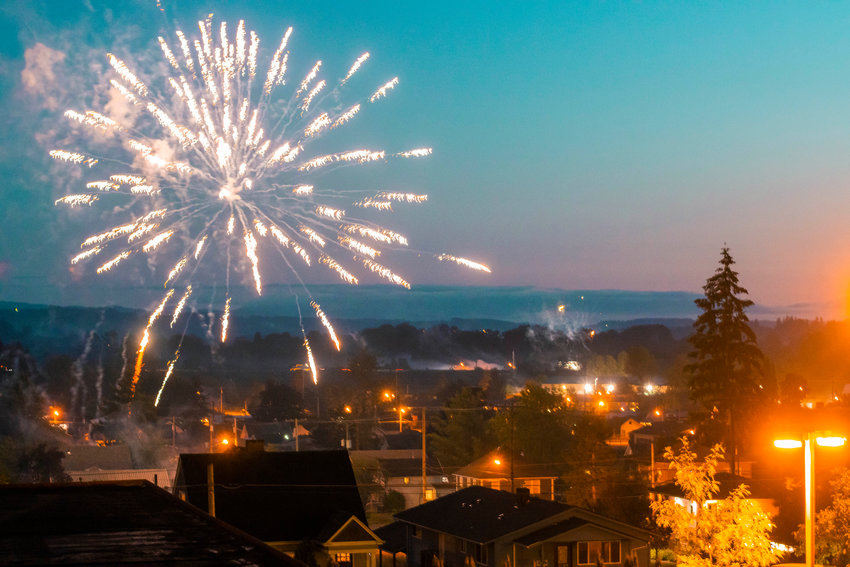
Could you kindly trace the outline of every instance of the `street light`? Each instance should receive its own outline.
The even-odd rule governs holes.
[[[814,521],[815,517],[814,466],[814,444],[826,447],[839,447],[845,444],[847,438],[827,435],[823,432],[810,431],[806,433],[804,442],[797,438],[776,439],[773,445],[778,448],[789,449],[799,448],[805,445],[805,550],[807,567],[815,567],[815,526]]]

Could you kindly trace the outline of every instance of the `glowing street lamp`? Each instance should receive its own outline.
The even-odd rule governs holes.
[[[821,432],[812,431],[807,433],[804,441],[797,438],[776,439],[773,445],[778,448],[789,449],[795,449],[805,446],[805,541],[806,567],[815,567],[815,527],[814,523],[815,511],[814,474],[814,444],[825,447],[839,447],[845,444],[847,438],[835,436],[829,436]]]

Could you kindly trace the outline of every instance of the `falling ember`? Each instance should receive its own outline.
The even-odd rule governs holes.
[[[314,384],[318,384],[318,371],[309,342],[305,336],[304,342],[304,346],[307,354],[308,360],[308,364],[311,371]]]
[[[424,157],[432,154],[433,152],[432,148],[419,148],[396,154],[397,156],[402,157]]]
[[[226,341],[229,324],[230,312],[231,299],[232,298],[228,297],[225,304],[224,314],[223,314],[221,322],[222,326],[221,331],[221,342],[223,343]]]
[[[170,325],[173,328],[177,321],[184,308],[187,301],[192,292],[192,286],[188,285],[186,290],[184,294],[180,300],[175,308]]]
[[[328,331],[329,335],[337,350],[340,351],[341,345],[335,333],[333,326],[317,302],[311,300],[310,304],[314,309],[317,316]]]
[[[154,404],[155,407],[158,407],[162,394],[167,383],[173,372],[176,363],[179,357],[179,352],[175,354],[174,359],[169,362],[166,373],[163,378],[162,384],[157,394]]]
[[[86,238],[72,265],[107,254],[112,258],[95,269],[99,275],[143,251],[168,292],[144,329],[134,373],[133,389],[141,373],[144,353],[158,316],[177,289],[182,295],[171,316],[172,328],[185,315],[190,301],[199,301],[195,279],[219,272],[206,267],[207,262],[227,263],[221,277],[226,281],[220,339],[226,342],[231,308],[230,281],[234,271],[250,267],[256,293],[261,294],[263,270],[274,252],[279,253],[294,279],[303,280],[297,269],[315,257],[347,283],[358,284],[358,275],[342,266],[348,262],[360,272],[409,288],[410,284],[388,267],[373,260],[406,251],[407,237],[372,221],[346,218],[346,205],[389,212],[395,204],[423,204],[428,196],[387,190],[370,197],[362,191],[352,199],[350,191],[320,186],[314,171],[432,155],[429,147],[387,150],[334,148],[322,137],[362,116],[362,105],[385,97],[400,84],[397,76],[376,89],[368,85],[348,103],[342,102],[345,87],[371,55],[363,52],[338,82],[322,76],[327,68],[318,60],[300,81],[289,81],[290,52],[288,46],[294,28],[288,27],[264,70],[258,68],[260,37],[240,20],[234,27],[222,22],[214,28],[211,14],[190,38],[181,30],[155,38],[155,48],[166,64],[147,69],[166,72],[162,78],[132,68],[133,57],[105,54],[110,67],[109,95],[133,106],[133,115],[119,121],[94,110],[67,110],[64,115],[75,129],[98,133],[98,157],[63,149],[49,151],[52,159],[86,168],[98,167],[100,180],[83,180],[84,189],[56,200],[55,205],[79,206],[104,201],[115,212],[146,211]],[[326,314],[312,299],[310,304],[338,350],[340,343]],[[438,257],[475,270],[490,271],[479,263],[445,254]],[[157,403],[179,357],[175,352],[157,397]],[[305,337],[314,382],[318,379],[318,370]],[[311,147],[328,148],[321,153]]]
[[[97,254],[102,250],[102,247],[98,246],[81,253],[75,256],[71,260],[71,265],[76,264],[80,261],[87,258]]]
[[[450,261],[477,271],[483,271],[489,273],[491,272],[490,268],[485,265],[460,257],[453,256],[448,254],[441,254],[436,258],[441,261]]]
[[[80,194],[76,195],[69,195],[62,198],[56,200],[53,204],[67,204],[71,206],[84,205],[90,205],[99,198],[95,195],[83,195]]]
[[[344,78],[341,82],[341,84],[345,84],[359,69],[362,65],[370,56],[370,52],[365,52],[355,61]]]
[[[398,85],[399,81],[398,77],[391,80],[377,90],[370,98],[370,102],[374,102],[377,100],[386,96],[388,91],[395,88]]]

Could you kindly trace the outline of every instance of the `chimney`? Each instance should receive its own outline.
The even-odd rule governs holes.
[[[250,440],[246,440],[245,450],[250,453],[259,452],[264,452],[264,442],[262,439],[256,440]]]
[[[518,506],[522,507],[527,504],[530,500],[530,492],[529,488],[525,487],[516,487],[516,497]]]

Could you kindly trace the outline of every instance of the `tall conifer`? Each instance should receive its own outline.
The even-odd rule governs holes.
[[[736,425],[758,395],[763,357],[745,311],[754,302],[744,298],[749,292],[739,284],[738,273],[732,269],[734,262],[727,246],[721,250],[720,265],[703,287],[705,296],[694,301],[702,311],[694,324],[694,334],[688,338],[694,350],[688,354],[692,362],[684,368],[689,376],[689,389],[691,397],[711,413],[713,418],[724,421],[728,429],[727,439],[734,471],[737,463],[737,436]]]

